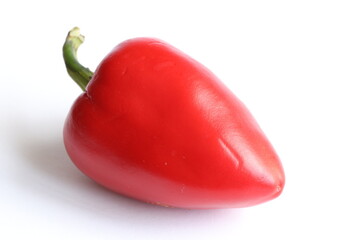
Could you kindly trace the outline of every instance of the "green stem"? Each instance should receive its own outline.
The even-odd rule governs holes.
[[[63,56],[68,73],[73,80],[78,84],[83,91],[85,91],[87,85],[93,76],[93,72],[83,66],[78,62],[77,57],[77,53],[78,47],[82,44],[84,40],[84,36],[80,35],[80,30],[78,27],[74,27],[68,34],[65,42],[63,46]]]

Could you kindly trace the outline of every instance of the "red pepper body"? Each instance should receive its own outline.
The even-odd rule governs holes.
[[[137,38],[125,42],[117,46],[100,64],[86,90],[75,102],[67,118],[64,130],[64,142],[69,155],[78,168],[95,181],[116,192],[144,201],[160,205],[184,208],[223,208],[252,206],[277,197],[282,191],[284,184],[284,173],[280,162],[273,148],[247,109],[229,89],[225,87],[217,77],[201,64],[173,47],[159,40],[144,38]]]

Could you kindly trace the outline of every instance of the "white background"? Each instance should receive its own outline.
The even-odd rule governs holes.
[[[8,1],[4,0],[0,4],[0,239],[197,239],[328,239],[360,239],[360,93],[360,1],[321,1],[317,0],[293,1],[153,1]],[[207,66],[225,82],[249,108],[275,147],[283,162],[287,179],[283,194],[275,200],[252,208],[217,210],[192,210],[170,209],[149,205],[114,194],[96,185],[75,168],[67,156],[62,143],[62,127],[69,108],[81,91],[67,75],[62,58],[61,48],[67,32],[74,26],[79,26],[86,39],[79,51],[80,62],[94,70],[103,57],[118,43],[131,37],[148,36],[163,39],[187,53]]]

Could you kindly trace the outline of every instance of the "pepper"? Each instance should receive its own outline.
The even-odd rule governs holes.
[[[213,73],[201,64],[174,47],[160,40],[151,38],[137,38],[128,40],[115,47],[103,60],[94,73],[80,64],[76,56],[77,50],[84,39],[77,27],[69,32],[63,47],[63,54],[68,73],[84,91],[76,100],[69,113],[64,126],[64,143],[68,154],[74,163],[84,174],[112,191],[143,201],[164,206],[193,209],[229,208],[246,207],[262,203],[277,197],[282,191],[285,181],[283,167],[274,149],[246,107]]]

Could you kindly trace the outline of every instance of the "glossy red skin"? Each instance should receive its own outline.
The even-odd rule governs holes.
[[[116,47],[100,64],[85,92],[75,102],[66,121],[64,131],[64,142],[69,155],[77,167],[93,180],[114,191],[143,201],[166,206],[195,209],[246,207],[258,204],[275,198],[281,193],[284,185],[284,173],[280,162],[273,148],[247,109],[231,91],[223,85],[217,77],[201,64],[173,47],[159,40],[144,38],[138,38],[124,42]]]

